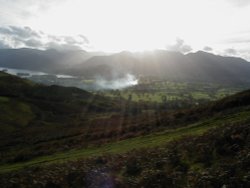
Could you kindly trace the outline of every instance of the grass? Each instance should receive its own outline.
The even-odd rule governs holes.
[[[20,102],[14,100],[10,100],[10,99],[5,97],[1,97],[0,100],[1,107],[0,112],[0,118],[2,122],[5,122],[13,124],[13,125],[18,123],[18,125],[25,126],[34,118],[34,115],[31,108],[28,104]]]
[[[9,102],[9,98],[7,97],[0,96],[0,103],[4,103]]]
[[[125,99],[129,99],[135,102],[142,101],[146,102],[163,103],[163,96],[165,96],[168,102],[183,101],[190,101],[192,98],[192,101],[203,100],[208,101],[212,101],[220,99],[228,95],[231,95],[240,91],[247,89],[246,87],[226,86],[220,86],[216,84],[203,83],[201,84],[196,83],[174,82],[166,81],[156,82],[148,82],[144,83],[142,81],[139,85],[123,90],[118,93],[121,95],[117,95],[117,92],[111,91],[102,91],[103,95],[114,98],[119,97]],[[145,84],[141,86],[140,84]]]
[[[104,155],[107,154],[116,154],[125,153],[132,150],[137,149],[156,147],[181,138],[184,136],[196,136],[201,135],[210,129],[225,125],[230,124],[248,121],[250,120],[250,111],[246,111],[222,117],[212,118],[208,120],[201,122],[196,123],[185,127],[174,129],[168,130],[164,132],[138,137],[116,142],[111,143],[100,146],[91,146],[88,148],[75,150],[71,150],[66,152],[61,153],[57,153],[52,155],[40,157],[24,162],[4,165],[0,166],[0,173],[4,173],[34,166],[45,165],[53,163],[58,163],[65,162],[71,160],[76,160],[81,158],[85,158]]]
[[[0,71],[0,77],[4,77],[8,75],[6,73],[2,71],[2,68]]]
[[[212,100],[212,99],[207,93],[199,92],[193,92],[192,95],[193,98],[196,99],[201,99]]]

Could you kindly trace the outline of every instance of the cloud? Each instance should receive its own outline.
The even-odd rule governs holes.
[[[11,47],[2,40],[0,40],[0,49],[9,48]]]
[[[241,57],[249,61],[250,61],[250,31],[248,28],[247,30],[241,31],[238,32],[231,36],[224,39],[220,41],[221,46],[217,49],[219,53],[223,55],[236,56]],[[229,47],[231,48],[228,48]]]
[[[70,36],[61,36],[58,38],[56,38],[57,42],[59,40],[64,40],[65,42],[66,43],[70,45],[76,45],[87,44],[89,43],[88,39],[84,36],[83,35],[79,35],[74,37]]]
[[[123,89],[128,87],[133,86],[138,84],[138,79],[133,75],[128,73],[122,78],[118,78],[114,77],[112,80],[108,80],[101,78],[97,78],[95,83],[96,87],[96,89]]]
[[[205,51],[209,52],[213,51],[213,48],[209,47],[210,46],[206,46],[202,49]]]
[[[13,19],[24,18],[29,18],[30,16],[34,16],[38,14],[39,13],[43,13],[52,8],[56,6],[60,3],[60,4],[65,3],[70,0],[0,0],[0,4],[1,4],[0,10],[3,12],[8,12],[8,16],[13,17],[18,17]]]
[[[176,51],[180,52],[185,53],[192,51],[192,49],[190,45],[185,44],[184,40],[183,40],[179,38],[177,38],[175,42],[175,44],[166,46],[166,49],[172,51]]]
[[[30,39],[22,42],[28,47],[38,47],[38,48],[44,45],[43,44],[41,41],[34,39]]]
[[[244,50],[239,50],[238,53],[239,54],[241,55],[239,56],[245,59],[250,62],[250,50],[246,49]]]
[[[225,49],[224,53],[225,51],[225,55],[233,55],[233,56],[238,54],[236,50],[232,48],[227,48],[229,49]]]
[[[75,50],[86,49],[89,47],[89,43],[88,39],[84,36],[83,35],[71,36],[63,36],[49,35],[41,31],[37,31],[33,30],[29,27],[8,26],[6,27],[0,27],[0,36],[2,40],[0,42],[0,48],[20,48],[25,47],[41,49],[48,49],[53,48],[59,50]]]
[[[30,27],[20,27],[14,26],[10,26],[8,27],[1,27],[0,29],[0,33],[8,35],[10,35],[24,38],[37,37],[39,38],[40,36],[37,32],[33,31]]]
[[[217,51],[218,53],[219,54],[223,56],[228,56],[239,57],[244,59],[250,62],[250,52],[249,48],[227,48],[223,50],[219,50]]]
[[[49,41],[45,44],[45,48],[47,49],[51,48],[59,50],[77,50],[89,48],[89,41],[86,37],[82,35],[72,36],[61,36],[49,35],[48,37]]]
[[[223,40],[222,42],[228,44],[248,44],[249,46],[250,40],[250,33],[249,35],[250,31],[249,30],[249,33],[245,34],[245,35],[243,34],[242,36],[232,37],[228,39]]]
[[[90,43],[88,39],[83,35],[80,34],[79,37],[82,38],[82,39],[84,42],[89,44]]]
[[[248,49],[237,49],[237,50],[233,48],[227,48],[229,49],[225,49],[223,55],[228,56],[240,57],[250,62],[250,50]]]
[[[80,50],[83,49],[79,46],[70,44],[61,44],[53,42],[50,42],[46,44],[46,49],[55,49],[61,51],[67,51],[76,50]]]
[[[228,2],[235,6],[240,7],[245,7],[249,5],[250,5],[250,1],[248,0],[227,0]]]

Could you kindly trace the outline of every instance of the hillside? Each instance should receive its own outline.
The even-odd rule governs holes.
[[[167,139],[156,147],[133,150],[125,153],[121,152],[119,145],[112,149],[116,152],[109,153],[110,145],[101,150],[102,155],[99,157],[100,151],[91,149],[91,148],[81,155],[78,153],[69,152],[64,155],[53,156],[24,164],[20,164],[1,166],[0,186],[5,187],[15,187],[21,183],[27,187],[32,187],[36,186],[45,187],[99,187],[104,185],[108,187],[160,187],[166,185],[169,187],[220,187],[224,186],[233,187],[249,187],[250,183],[249,174],[249,146],[249,124],[232,124],[230,125],[213,129],[201,135],[191,135],[170,141]],[[124,150],[125,144],[122,148]]]
[[[119,112],[121,111],[122,101],[119,102],[96,95],[87,92],[76,88],[69,88],[57,86],[47,86],[36,84],[30,81],[23,79],[1,72],[0,73],[0,138],[1,160],[12,160],[23,153],[23,148],[29,148],[28,153],[32,153],[33,150],[35,150],[32,155],[42,155],[41,151],[48,153],[63,149],[65,147],[56,147],[57,144],[63,145],[65,141],[72,145],[75,143],[70,143],[70,139],[73,138],[82,140],[81,145],[86,145],[87,143],[90,128],[95,130],[99,126],[91,119],[95,120],[98,117],[104,116],[108,113]],[[53,145],[52,149],[46,148],[49,144]],[[12,151],[15,148],[18,148],[13,156]],[[7,158],[3,157],[6,151]],[[34,147],[41,147],[38,150]],[[29,149],[30,145],[33,149]],[[89,136],[93,135],[91,132]],[[92,131],[96,134],[99,133]]]
[[[36,186],[45,187],[98,187],[109,182],[107,186],[120,187],[154,187],[165,185],[172,187],[183,187],[187,186],[196,187],[222,187],[223,185],[237,187],[249,187],[249,156],[250,91],[245,91],[209,104],[190,109],[165,112],[159,110],[156,114],[140,113],[125,113],[126,109],[130,109],[136,104],[117,101],[95,95],[79,89],[54,86],[46,86],[35,84],[29,81],[0,72],[0,102],[1,108],[0,123],[1,131],[0,148],[1,152],[0,165],[0,187],[14,187],[22,182],[25,187],[32,187]]]

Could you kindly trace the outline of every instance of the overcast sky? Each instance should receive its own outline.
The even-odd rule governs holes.
[[[192,51],[202,50],[223,55],[241,56],[250,60],[250,0],[0,0],[0,48],[12,48],[27,47],[43,49],[49,48],[64,49],[71,49],[100,50],[109,52],[126,50],[137,51],[159,49],[164,49],[180,51],[186,53]]]

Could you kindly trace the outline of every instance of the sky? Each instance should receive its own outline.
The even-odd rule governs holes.
[[[138,0],[0,0],[0,48],[18,48],[25,47],[43,49],[54,48],[60,50],[83,49],[89,51],[96,51],[117,52],[126,50],[131,51],[141,51],[158,49],[162,49],[178,51],[185,53],[201,50],[221,55],[238,56],[250,60],[250,0]]]

